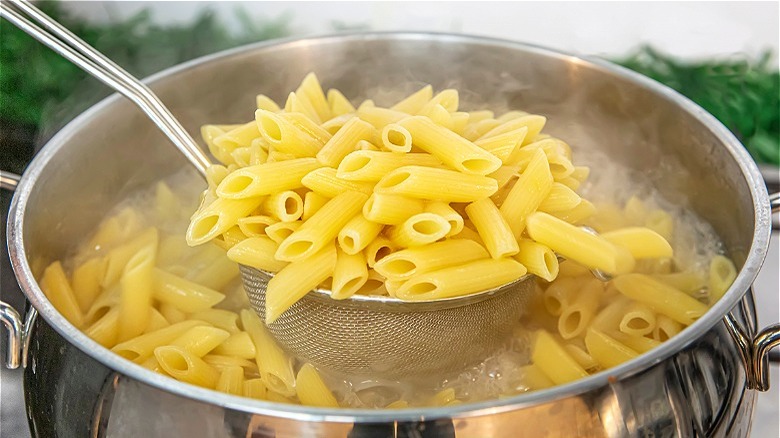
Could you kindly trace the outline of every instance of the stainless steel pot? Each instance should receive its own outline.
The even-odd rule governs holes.
[[[767,251],[771,224],[770,200],[755,164],[735,138],[709,114],[672,90],[612,64],[505,41],[441,34],[364,33],[252,45],[190,62],[152,77],[148,82],[192,133],[205,122],[229,123],[244,119],[258,92],[281,101],[308,71],[315,71],[323,82],[354,97],[372,95],[378,90],[409,90],[422,83],[460,88],[464,101],[527,110],[549,116],[548,131],[580,147],[599,148],[624,165],[642,171],[670,201],[685,202],[715,228],[740,270],[730,290],[704,317],[659,348],[622,365],[571,384],[505,399],[441,408],[394,410],[339,410],[284,405],[240,398],[175,382],[126,361],[98,345],[66,321],[47,300],[34,279],[40,267],[60,256],[92,229],[111,205],[128,193],[188,164],[130,103],[117,96],[110,97],[71,122],[48,143],[32,163],[19,183],[9,216],[8,238],[13,268],[31,306],[25,321],[10,307],[2,306],[2,318],[11,329],[7,366],[26,361],[25,389],[32,432],[41,436],[352,436],[557,436],[743,436],[748,434],[756,391],[767,389],[766,354],[780,339],[779,324],[757,333],[751,286]]]

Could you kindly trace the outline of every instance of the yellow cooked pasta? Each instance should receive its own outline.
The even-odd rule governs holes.
[[[266,323],[272,322],[312,288],[327,286],[337,300],[358,294],[382,295],[410,301],[466,295],[509,283],[530,272],[537,277],[529,311],[511,342],[531,345],[530,358],[515,362],[519,381],[492,396],[504,396],[565,383],[630,360],[684,330],[726,292],[736,276],[736,267],[725,255],[707,254],[705,261],[680,266],[680,217],[640,197],[631,197],[627,202],[593,203],[577,191],[592,169],[576,165],[570,145],[541,132],[547,119],[520,111],[462,110],[456,89],[436,93],[427,85],[387,109],[369,100],[356,107],[336,89],[325,93],[313,73],[280,106],[264,95],[257,96],[255,121],[230,125],[205,125],[201,131],[211,153],[222,162],[207,169],[208,186],[189,224],[186,246],[179,225],[192,211],[172,184],[157,183],[145,207],[118,207],[76,251],[74,257],[52,262],[39,281],[55,308],[100,345],[152,371],[189,383],[236,395],[278,402],[332,407],[351,406],[364,395],[346,394],[336,377],[284,352],[249,305],[241,287],[237,263],[275,273],[266,293]],[[369,406],[393,408],[464,403],[479,399],[446,384],[378,399]],[[599,280],[590,273],[594,267],[614,275],[613,280]],[[597,237],[578,227],[585,222],[602,234]]]

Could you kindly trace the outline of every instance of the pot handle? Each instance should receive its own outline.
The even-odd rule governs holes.
[[[19,366],[26,367],[27,363],[27,353],[29,348],[30,332],[37,315],[37,311],[31,307],[23,320],[19,312],[7,303],[0,301],[0,321],[8,331],[8,337],[6,353],[5,366],[9,369],[17,369]],[[0,171],[0,189],[14,191],[19,181],[20,176],[9,172]]]
[[[752,329],[746,332],[730,312],[723,319],[726,328],[738,347],[746,373],[747,385],[748,389],[753,389],[764,392],[769,390],[770,385],[769,378],[769,371],[770,351],[780,344],[780,323],[771,325],[763,329],[753,337],[750,336]],[[780,192],[770,195],[770,206],[773,213],[780,212]]]
[[[767,327],[761,330],[752,340],[750,347],[750,363],[748,369],[753,373],[752,377],[755,389],[762,391],[767,391],[770,385],[769,380],[769,353],[775,347],[780,345],[780,322]],[[770,194],[770,205],[773,213],[780,212],[780,192]]]

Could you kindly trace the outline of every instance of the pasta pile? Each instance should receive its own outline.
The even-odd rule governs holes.
[[[573,225],[595,211],[593,205],[575,192],[588,173],[588,168],[573,166],[570,147],[564,142],[541,133],[546,120],[541,116],[513,110],[496,118],[491,111],[459,112],[457,90],[447,89],[435,94],[429,85],[386,109],[366,100],[356,110],[338,90],[323,91],[315,75],[310,73],[281,109],[266,96],[258,96],[255,119],[243,125],[205,125],[201,131],[213,155],[223,163],[209,169],[209,186],[187,232],[187,242],[194,246],[214,239],[227,249],[230,260],[275,274],[266,291],[266,323],[271,323],[309,291],[319,286],[331,290],[333,299],[345,299],[355,294],[384,294],[404,300],[428,300],[465,295],[500,286],[530,273],[551,282],[558,275],[557,254],[611,274],[630,272],[637,258],[671,257],[671,248],[662,236],[648,228],[629,228],[598,237]],[[637,241],[652,246],[637,249]]]
[[[540,389],[569,382],[620,364],[648,351],[677,334],[705,313],[728,289],[736,277],[736,269],[731,260],[722,255],[708,254],[709,262],[708,270],[692,265],[690,269],[680,270],[686,263],[670,256],[646,259],[636,265],[630,273],[617,276],[610,281],[600,281],[588,269],[572,261],[561,262],[558,279],[550,283],[539,281],[530,316],[533,325],[540,328],[533,336],[532,364],[523,367],[529,389]],[[613,204],[599,206],[595,214],[585,221],[608,239],[634,226],[648,226],[673,242],[675,219],[662,209],[650,209],[641,199],[633,197],[621,208]],[[637,247],[632,252],[651,248],[652,244],[638,238],[631,243]]]
[[[448,89],[434,95],[429,85],[389,108],[376,107],[370,100],[355,108],[335,89],[325,95],[311,74],[281,109],[261,95],[255,121],[235,126],[206,125],[202,130],[212,152],[223,164],[209,168],[209,186],[192,218],[184,217],[194,209],[186,201],[192,183],[168,185],[164,182],[121,204],[69,258],[51,263],[40,276],[41,289],[62,315],[96,342],[136,364],[186,383],[252,398],[305,405],[392,408],[426,405],[440,406],[480,400],[566,383],[624,362],[659,345],[692,323],[726,292],[736,276],[735,265],[725,256],[707,253],[704,264],[685,264],[682,253],[681,219],[636,197],[621,205],[591,203],[575,193],[589,170],[571,164],[571,150],[563,141],[540,134],[545,118],[512,110],[497,118],[489,111],[459,112],[457,92]],[[235,262],[276,273],[268,288],[270,322],[316,285],[331,289],[334,300],[358,294],[387,294],[407,301],[465,294],[497,286],[531,272],[538,278],[534,298],[514,343],[504,351],[503,371],[468,376],[466,387],[454,386],[454,376],[438,376],[412,393],[400,391],[359,404],[344,391],[355,383],[329,376],[285,353],[249,306]],[[611,281],[601,281],[591,273],[594,268],[613,275]],[[496,385],[484,383],[512,375],[519,379]],[[591,226],[598,234],[589,233],[578,226]],[[182,235],[189,218],[187,240]]]

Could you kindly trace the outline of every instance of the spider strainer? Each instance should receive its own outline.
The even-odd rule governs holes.
[[[280,344],[291,353],[319,367],[342,373],[392,379],[403,377],[457,371],[482,360],[500,347],[509,337],[526,307],[534,282],[531,276],[524,276],[514,282],[470,296],[424,302],[407,302],[388,297],[374,296],[355,296],[347,300],[333,300],[325,290],[313,290],[267,327]],[[252,307],[263,320],[265,319],[265,291],[272,274],[245,266],[240,267],[244,285]]]

